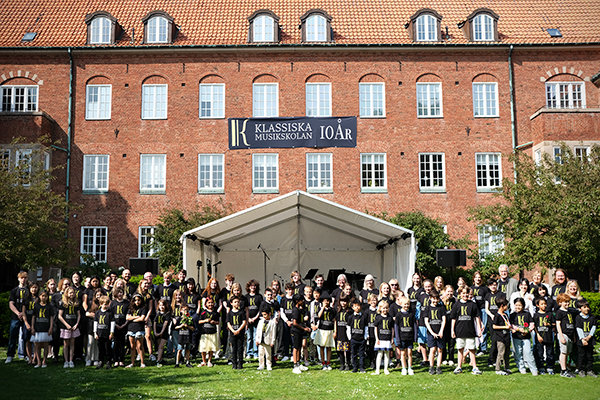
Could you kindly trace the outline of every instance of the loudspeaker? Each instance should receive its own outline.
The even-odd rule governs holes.
[[[155,275],[157,275],[159,270],[159,258],[130,258],[129,263],[129,268],[132,275],[142,275],[147,272],[151,272]]]
[[[449,267],[466,266],[466,250],[452,249],[436,249],[436,262],[439,267]]]

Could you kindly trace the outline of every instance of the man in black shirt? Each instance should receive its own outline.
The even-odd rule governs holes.
[[[5,363],[11,363],[15,354],[20,330],[23,324],[23,315],[22,310],[29,291],[27,287],[28,273],[23,271],[18,274],[19,285],[11,290],[9,297],[9,306],[11,313],[11,319],[9,331],[9,342],[7,350],[7,358]]]
[[[122,273],[122,278],[125,282],[125,286],[124,290],[125,292],[125,296],[123,296],[127,299],[131,299],[133,295],[136,291],[138,286],[131,282],[130,283],[131,275],[131,271],[128,269],[124,269]]]

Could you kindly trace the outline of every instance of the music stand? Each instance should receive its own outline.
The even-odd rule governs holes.
[[[312,280],[315,276],[318,271],[318,267],[317,269],[310,269],[305,275],[303,279],[304,280],[309,280],[309,283],[313,281]]]

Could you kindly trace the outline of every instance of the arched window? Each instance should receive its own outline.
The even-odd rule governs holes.
[[[437,24],[436,20],[432,15],[428,14],[423,14],[418,17],[416,21],[416,41],[436,41],[438,36],[437,31]]]
[[[147,25],[147,43],[168,43],[168,30],[169,22],[165,18],[160,16],[156,16],[149,19]]]
[[[473,41],[494,41],[494,20],[490,15],[481,13],[477,15],[473,20]]]
[[[255,42],[274,42],[274,23],[273,18],[267,15],[263,15],[258,16],[254,21],[253,26],[253,37]]]
[[[93,19],[91,23],[91,27],[90,44],[111,44],[111,23],[109,19],[105,17],[98,17]]]
[[[326,41],[327,36],[326,31],[326,21],[324,17],[320,15],[312,15],[307,19],[306,26],[306,41],[311,42],[322,42]]]

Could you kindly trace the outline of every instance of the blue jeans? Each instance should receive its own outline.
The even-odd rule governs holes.
[[[247,357],[253,356],[255,358],[259,357],[258,356],[258,349],[254,339],[255,334],[257,326],[249,325],[247,331],[246,330],[247,338],[247,344],[246,353]]]
[[[487,338],[489,329],[487,321],[488,321],[488,316],[484,309],[480,309],[481,315],[481,321],[484,328],[483,333],[482,331],[480,350],[482,352],[486,352],[487,350]]]
[[[23,322],[19,320],[11,319],[10,323],[9,332],[9,341],[7,351],[7,357],[14,357],[16,352],[19,336],[20,330],[23,324]]]
[[[526,372],[525,361],[526,361],[530,370],[533,374],[537,374],[538,371],[533,352],[531,341],[530,339],[525,339],[523,340],[514,338],[512,339],[514,355],[515,362],[518,367],[519,371],[522,373]]]

